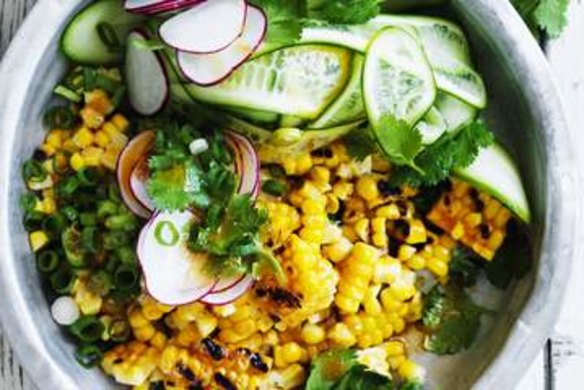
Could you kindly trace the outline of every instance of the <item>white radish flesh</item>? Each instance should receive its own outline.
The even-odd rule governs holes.
[[[144,156],[137,164],[132,173],[130,177],[130,187],[132,192],[134,196],[143,207],[147,209],[151,212],[155,210],[155,206],[147,191],[147,183],[149,179],[150,173],[147,156]]]
[[[213,85],[218,83],[226,78],[252,55],[262,42],[267,29],[267,20],[263,10],[253,6],[248,6],[246,20],[242,34],[231,45],[220,51],[208,54],[196,54],[179,51],[177,55],[178,65],[185,76],[193,82],[200,85]]]
[[[151,210],[136,197],[132,188],[131,179],[136,167],[150,152],[153,147],[155,140],[155,134],[151,131],[147,131],[141,133],[132,139],[119,155],[117,166],[117,178],[122,198],[127,207],[135,214],[146,219],[151,216]]]
[[[210,293],[200,300],[203,304],[204,303],[211,305],[225,305],[233,302],[239,298],[243,295],[250,289],[253,284],[254,280],[251,275],[248,275],[236,284],[228,289],[221,292],[215,293]]]
[[[144,227],[144,231],[139,240],[138,256],[141,264],[147,290],[152,297],[163,304],[172,305],[180,305],[189,303],[199,300],[208,294],[216,284],[216,280],[206,272],[208,257],[206,253],[193,253],[187,247],[188,232],[192,223],[196,223],[196,216],[188,210],[183,212],[162,212],[153,217],[152,221]]]
[[[237,39],[242,32],[245,23],[246,7],[245,0],[209,0],[164,22],[159,29],[159,35],[164,42],[175,49],[195,53],[210,53],[220,51],[228,46]]]
[[[169,97],[169,83],[165,68],[159,53],[140,46],[140,43],[146,43],[148,38],[145,34],[139,31],[134,31],[128,36],[128,41],[126,57],[125,72],[128,89],[128,96],[131,104],[138,113],[145,115],[153,115],[159,112],[165,105]]]
[[[240,194],[251,194],[252,198],[256,199],[259,194],[260,180],[260,160],[251,142],[246,137],[231,131],[226,131],[226,142],[233,152],[234,156],[235,173],[239,176],[239,185],[237,191]]]

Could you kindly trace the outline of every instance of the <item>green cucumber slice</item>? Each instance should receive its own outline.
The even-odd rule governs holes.
[[[346,83],[350,74],[351,52],[345,48],[317,45],[301,45],[287,48],[262,56],[246,63],[220,84],[208,88],[192,84],[186,85],[187,92],[196,99],[203,102],[272,112],[300,117],[304,119],[314,119],[335,99]]]
[[[432,65],[436,82],[439,89],[452,95],[468,103],[477,108],[482,109],[486,107],[487,101],[487,95],[485,86],[481,76],[475,71],[467,65],[445,57],[441,57],[439,61],[436,57]]]
[[[496,198],[504,204],[522,220],[528,224],[531,220],[531,213],[525,190],[523,186],[519,170],[509,153],[501,146],[496,143],[491,146],[481,150],[478,156],[470,166],[466,168],[456,168],[454,171],[455,175],[468,182]]]
[[[60,46],[62,51],[66,57],[75,62],[88,65],[107,65],[117,63],[121,61],[124,50],[120,50],[125,43],[129,32],[142,21],[143,17],[126,12],[121,1],[117,0],[102,0],[90,4],[75,15],[66,27],[61,37]],[[111,27],[120,46],[119,50],[112,51],[102,40],[98,32],[98,26],[102,23]]]
[[[369,119],[374,129],[378,126],[379,122],[384,115],[390,115],[413,126],[425,115],[432,105],[436,95],[436,88],[431,69],[422,48],[417,39],[404,29],[393,27],[389,27],[380,31],[372,40],[366,54],[363,75],[362,85],[365,105]]]
[[[271,125],[279,122],[280,116],[279,114],[267,111],[254,110],[242,108],[234,107],[222,107],[227,111],[237,116],[255,123],[263,124],[267,125]]]
[[[421,120],[417,123],[416,128],[422,136],[422,145],[429,145],[433,143],[441,137],[447,130],[447,124],[445,119],[439,110],[434,107],[431,107]]]
[[[310,129],[319,129],[336,126],[345,123],[365,118],[365,108],[363,98],[361,83],[364,64],[364,57],[358,53],[354,55],[352,69],[352,75],[344,90],[339,96],[325,111],[318,119],[308,126]]]
[[[478,114],[478,109],[463,101],[453,96],[443,92],[439,92],[434,103],[434,107],[439,111],[445,120],[447,125],[447,131],[453,135],[457,134],[460,129],[474,121]]]
[[[291,115],[285,115],[281,116],[279,124],[280,128],[292,127],[299,128],[303,126],[305,122],[303,118]]]

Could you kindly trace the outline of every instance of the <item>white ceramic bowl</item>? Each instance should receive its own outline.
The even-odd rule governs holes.
[[[486,328],[480,342],[466,354],[434,360],[435,368],[431,381],[446,389],[511,389],[540,350],[556,319],[574,251],[576,212],[576,176],[572,170],[572,155],[562,108],[546,62],[537,44],[507,1],[483,0],[453,0],[453,6],[470,37],[478,67],[485,77],[491,101],[487,116],[500,137],[515,154],[521,167],[534,213],[537,265],[531,274],[504,294],[499,312]],[[54,85],[65,69],[65,63],[57,51],[59,36],[69,17],[87,1],[80,0],[39,0],[5,56],[0,73],[0,240],[2,251],[0,278],[1,314],[5,331],[27,371],[42,389],[105,389],[115,386],[97,370],[86,371],[78,366],[73,357],[73,347],[52,320],[21,222],[19,199],[24,190],[19,168],[43,138],[41,117]]]

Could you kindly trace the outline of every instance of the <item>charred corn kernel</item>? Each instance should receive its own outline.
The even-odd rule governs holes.
[[[74,153],[70,158],[69,164],[73,170],[78,171],[84,168],[85,168],[86,164],[85,161],[80,153]]]
[[[105,131],[98,131],[95,135],[94,140],[95,144],[103,148],[104,148],[109,145],[110,141],[110,138]]]
[[[325,246],[323,250],[324,255],[331,261],[337,263],[342,261],[346,259],[349,255],[353,246],[353,243],[345,237],[342,237],[340,240],[333,244]]]
[[[115,114],[111,119],[111,123],[121,132],[126,132],[129,127],[130,123],[129,122],[123,115],[119,114]]]
[[[402,261],[406,261],[412,258],[416,253],[416,248],[410,245],[408,245],[404,244],[399,247],[398,252],[398,259]]]
[[[102,115],[106,115],[112,112],[114,108],[114,106],[110,99],[108,95],[104,90],[100,89],[94,89],[94,90],[85,94],[85,100],[87,107],[91,108]]]
[[[383,173],[387,173],[391,170],[391,166],[388,160],[388,159],[378,155],[373,155],[372,158],[372,170],[376,172]]]
[[[114,137],[121,133],[121,130],[111,121],[103,124],[101,131],[105,133],[109,138]]]
[[[352,183],[345,181],[339,181],[333,185],[333,187],[332,191],[335,196],[342,201],[346,201],[352,194],[354,190],[354,186]]]
[[[356,189],[357,194],[367,201],[371,201],[376,200],[380,196],[379,191],[377,185],[377,180],[375,176],[371,175],[366,175],[359,178],[357,182]]]
[[[412,381],[414,382],[423,383],[425,378],[426,372],[424,368],[411,360],[406,360],[399,365],[398,373],[400,377],[406,380]]]
[[[327,338],[337,346],[347,348],[353,346],[357,341],[355,335],[352,333],[347,325],[343,323],[336,323],[328,332]]]
[[[402,266],[398,260],[386,255],[382,256],[376,263],[372,281],[377,284],[388,284],[393,283],[396,279],[400,277],[402,272]]]
[[[416,244],[423,243],[427,241],[427,232],[424,223],[418,219],[414,219],[410,221],[409,230],[409,234],[406,239],[406,243],[411,244]]]
[[[151,321],[155,321],[160,319],[165,314],[171,311],[173,307],[168,305],[164,305],[159,303],[149,296],[145,296],[141,301],[141,308],[143,316],[147,319]]]
[[[65,141],[64,140],[62,148],[66,151],[72,153],[76,152],[79,149],[72,139],[69,139]]]
[[[136,328],[133,328],[133,333],[135,338],[140,341],[148,341],[150,340],[154,337],[156,333],[156,329],[153,325],[149,323],[148,325]]]
[[[301,337],[304,342],[308,344],[318,344],[324,341],[326,335],[325,330],[320,326],[315,324],[307,323],[303,327],[301,333]]]
[[[361,218],[355,222],[353,228],[355,232],[361,241],[365,242],[369,242],[369,238],[370,228],[369,220],[366,218]]]
[[[217,329],[218,323],[218,319],[208,312],[203,312],[197,317],[196,324],[197,328],[199,332],[202,337],[207,337]]]
[[[41,230],[37,230],[29,234],[29,240],[31,248],[34,252],[37,252],[49,243],[49,238],[45,231]]]
[[[102,367],[106,374],[113,376],[118,383],[126,385],[135,386],[142,384],[154,371],[159,361],[159,353],[156,349],[138,341],[132,341],[128,343],[119,345],[105,353],[102,363]]]
[[[151,345],[159,350],[162,350],[165,346],[167,342],[167,337],[163,332],[159,331],[158,331],[149,339],[150,345]]]
[[[394,203],[383,206],[377,208],[375,213],[377,217],[385,218],[389,220],[397,220],[400,218],[401,214],[398,206]]]
[[[454,227],[454,228],[451,233],[452,237],[456,240],[459,240],[464,236],[465,232],[464,226],[463,224],[459,222]]]
[[[407,260],[406,265],[413,270],[420,270],[426,267],[426,261],[424,257],[420,255],[414,255],[414,256]]]
[[[84,125],[90,129],[96,129],[101,128],[105,121],[104,115],[93,108],[89,106],[87,106],[80,110],[80,115],[82,119]]]
[[[73,141],[77,147],[82,148],[82,149],[87,147],[92,144],[94,140],[94,136],[90,129],[86,127],[82,127],[78,131],[77,130],[73,136]]]
[[[480,225],[482,221],[482,217],[481,213],[474,212],[469,214],[464,217],[464,221],[468,226],[472,228],[476,227]]]
[[[492,233],[490,239],[489,237],[488,244],[487,244],[490,249],[495,250],[499,248],[503,243],[505,236],[503,232],[499,230],[497,230]]]
[[[400,341],[388,341],[384,346],[385,349],[388,357],[404,356],[406,351],[404,343]]]
[[[99,166],[101,162],[101,158],[104,152],[104,150],[100,148],[90,146],[83,150],[81,153],[85,165],[94,167]]]
[[[55,148],[55,149],[59,149],[62,147],[63,143],[63,131],[61,130],[51,130],[48,134],[45,141],[47,145],[49,145]]]
[[[342,263],[341,276],[335,302],[341,311],[347,313],[356,313],[366,293],[367,287],[373,276],[375,268],[375,264],[379,257],[380,253],[376,248],[363,243],[357,243],[352,249],[349,258]]]

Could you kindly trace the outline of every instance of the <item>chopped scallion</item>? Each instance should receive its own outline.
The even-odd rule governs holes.
[[[78,363],[85,368],[89,369],[97,366],[101,361],[103,357],[103,352],[95,345],[90,344],[79,347],[75,353],[75,357]]]
[[[159,244],[166,246],[173,246],[177,244],[180,238],[179,233],[177,229],[172,222],[168,221],[161,221],[156,225],[154,234],[156,239]]]
[[[38,254],[36,263],[39,271],[46,274],[51,273],[56,270],[59,264],[59,258],[56,252],[51,250],[45,250]]]
[[[75,281],[76,277],[70,269],[66,268],[61,268],[51,275],[50,280],[51,285],[54,291],[59,294],[65,294],[70,292]]]
[[[74,91],[62,85],[58,85],[54,90],[54,94],[58,95],[74,103],[80,103],[82,99],[82,97]]]
[[[47,110],[44,116],[44,122],[47,127],[51,129],[71,129],[75,126],[76,122],[76,117],[70,108],[63,106],[54,106]]]
[[[98,341],[101,337],[105,329],[104,325],[99,319],[94,316],[81,316],[76,322],[69,326],[70,332],[79,339],[84,342],[92,343]]]
[[[138,285],[139,279],[139,274],[136,268],[129,266],[125,265],[121,265],[114,274],[114,284],[116,288],[123,291],[127,291],[133,288]]]
[[[277,180],[269,179],[262,184],[262,191],[266,193],[277,197],[282,196],[288,191],[288,189],[287,185]]]

